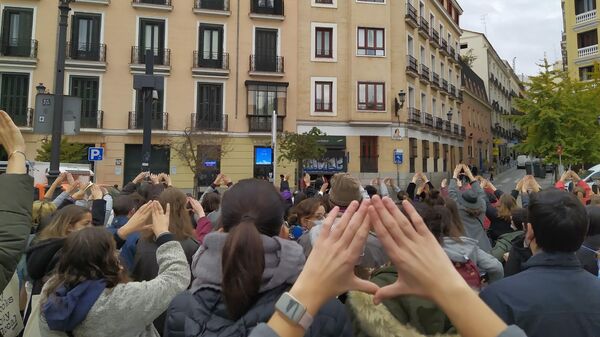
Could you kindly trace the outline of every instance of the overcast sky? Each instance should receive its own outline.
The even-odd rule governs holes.
[[[458,0],[464,12],[461,18],[461,28],[485,33],[502,59],[507,59],[511,64],[516,56],[516,74],[534,75],[539,71],[537,65],[546,53],[549,63],[561,59],[560,43],[562,28],[562,16],[560,0]]]

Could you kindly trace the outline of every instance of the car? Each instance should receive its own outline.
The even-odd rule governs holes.
[[[600,164],[598,164],[588,169],[583,171],[580,175],[581,179],[587,183],[590,187],[591,188],[593,188],[593,185],[600,185]],[[565,183],[565,189],[570,190],[571,190],[571,181],[569,181]]]
[[[528,156],[524,155],[519,155],[517,158],[517,168],[520,169],[524,169],[526,165],[527,162],[531,160],[530,159]]]

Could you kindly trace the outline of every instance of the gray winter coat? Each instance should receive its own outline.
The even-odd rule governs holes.
[[[485,252],[490,253],[492,249],[491,244],[483,226],[486,214],[486,210],[485,193],[477,181],[471,184],[471,188],[478,194],[478,209],[481,211],[478,217],[471,216],[463,205],[460,199],[462,198],[455,179],[451,179],[449,185],[448,193],[450,198],[451,198],[457,203],[460,217],[465,227],[466,235],[467,236],[478,241],[479,247]]]
[[[457,241],[449,237],[443,237],[443,248],[450,259],[455,262],[467,262],[468,259],[474,262],[477,266],[480,272],[484,272],[487,273],[490,283],[494,282],[503,278],[504,273],[502,264],[496,258],[479,248],[476,240],[466,237],[460,237],[461,241]]]
[[[131,337],[156,337],[160,336],[152,324],[154,319],[167,309],[172,299],[178,294],[186,289],[190,282],[190,269],[185,255],[180,243],[176,241],[171,241],[163,244],[157,250],[157,259],[159,266],[159,275],[151,281],[125,283],[104,291],[97,300],[82,323],[73,331],[74,336],[97,337],[112,337],[116,336]],[[42,314],[40,324],[41,337],[67,337],[66,333],[49,329]]]

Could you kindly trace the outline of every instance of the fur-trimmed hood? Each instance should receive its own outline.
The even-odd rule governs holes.
[[[422,334],[408,324],[401,323],[388,309],[384,304],[374,305],[372,295],[360,292],[349,292],[346,304],[352,317],[354,330],[356,337],[426,337],[427,335]],[[457,334],[436,334],[427,336],[434,337],[461,337]]]

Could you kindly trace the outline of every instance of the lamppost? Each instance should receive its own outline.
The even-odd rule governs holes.
[[[404,106],[406,93],[402,90],[400,90],[399,94],[398,92],[398,97],[395,98],[395,108],[396,116],[400,117],[399,116],[399,112],[403,107]]]
[[[451,123],[453,114],[453,110],[451,107],[449,111],[447,114],[448,121],[450,121]]]
[[[58,43],[56,55],[56,62],[54,90],[54,109],[52,131],[52,140],[50,164],[48,175],[48,183],[52,184],[56,178],[60,175],[60,146],[62,134],[63,122],[64,85],[65,75],[64,73],[66,53],[66,45],[68,21],[68,14],[71,9],[68,4],[73,0],[59,0],[59,5],[58,7],[60,12],[58,30]],[[43,86],[40,84],[37,88],[39,93]]]

